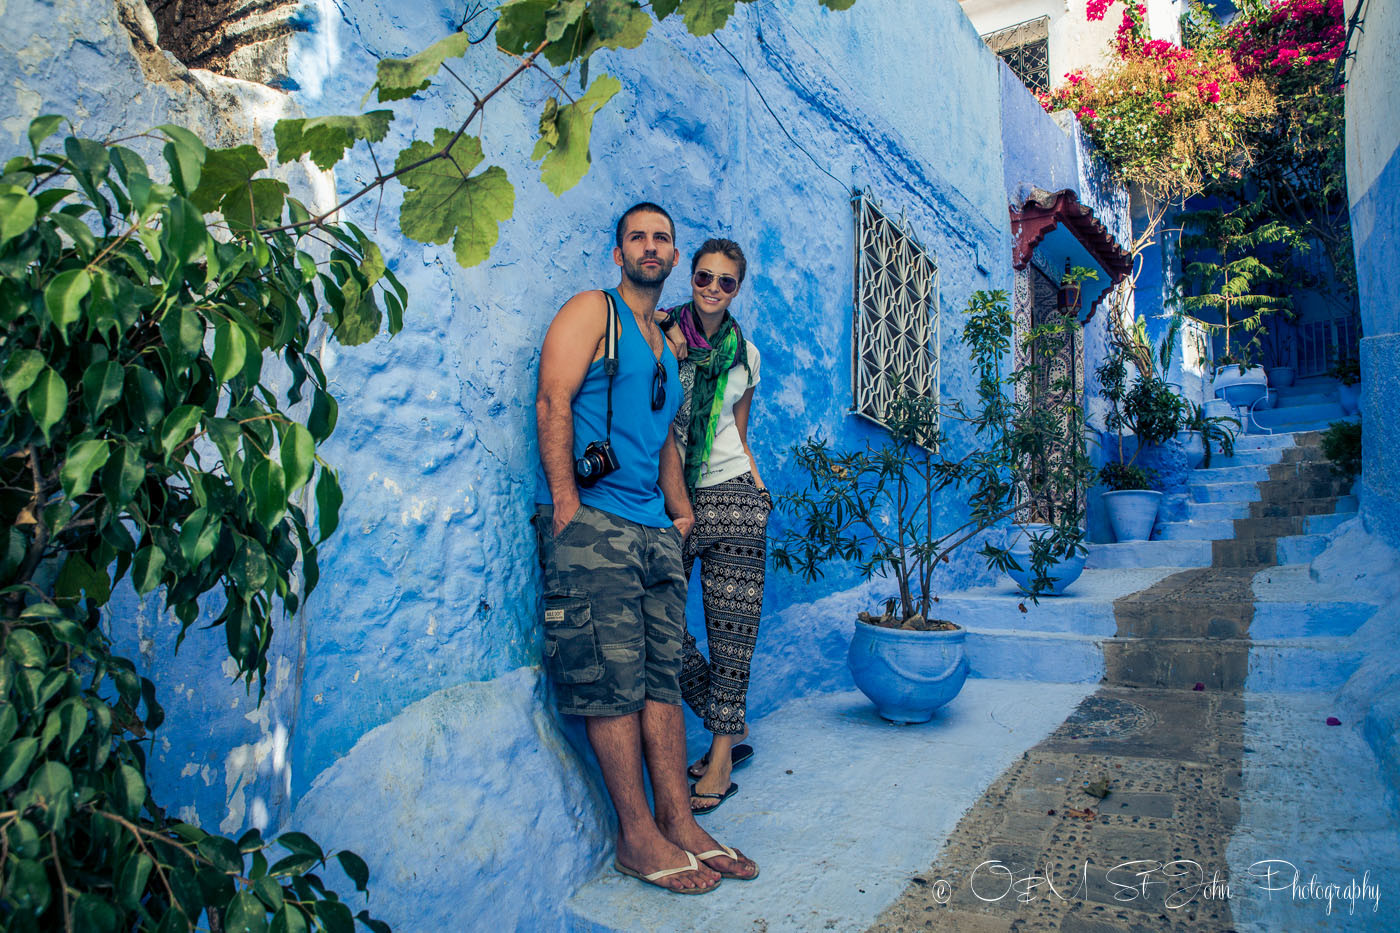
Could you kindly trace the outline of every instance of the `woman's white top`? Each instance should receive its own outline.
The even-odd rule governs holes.
[[[716,428],[710,460],[702,469],[697,482],[699,488],[711,487],[740,476],[753,468],[741,439],[735,419],[735,407],[749,389],[758,384],[760,372],[760,354],[756,345],[745,335],[746,348],[749,371],[739,362],[730,370]],[[693,367],[682,364],[682,379],[686,396],[676,423],[684,451],[687,447],[681,423],[682,417],[689,421],[690,399],[694,378]],[[686,453],[698,455],[698,444],[692,443]]]

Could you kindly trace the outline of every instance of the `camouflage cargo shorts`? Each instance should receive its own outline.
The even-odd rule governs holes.
[[[583,504],[557,537],[552,532],[553,506],[539,505],[533,517],[543,570],[544,667],[555,684],[561,712],[585,716],[619,716],[640,710],[647,699],[680,705],[679,678],[685,622],[686,584],[682,571],[681,536],[673,526],[653,529]]]

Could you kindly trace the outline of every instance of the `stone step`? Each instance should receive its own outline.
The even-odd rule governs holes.
[[[1227,519],[1215,519],[1211,520],[1195,520],[1160,522],[1156,530],[1157,537],[1164,540],[1213,540],[1227,538],[1234,534],[1234,521]]]
[[[1267,504],[1273,503],[1330,498],[1335,499],[1349,492],[1349,485],[1341,478],[1329,474],[1324,476],[1302,476],[1294,478],[1276,479],[1262,485],[1259,494],[1252,501],[1257,500]]]
[[[1249,643],[1249,669],[1245,689],[1254,692],[1335,692],[1345,685],[1365,658],[1365,653],[1356,649],[1346,637],[1307,637],[1281,640],[1255,639]]]
[[[1086,567],[1090,569],[1131,568],[1181,568],[1210,566],[1212,558],[1212,542],[1205,540],[1173,540],[1155,539],[1147,541],[1135,541],[1089,545],[1089,554]]]
[[[1328,534],[1346,522],[1353,519],[1358,515],[1355,510],[1333,512],[1332,514],[1306,516],[1304,520],[1305,532],[1309,534]]]
[[[1325,534],[1303,534],[1277,538],[1276,563],[1285,564],[1300,564],[1309,563],[1325,550],[1330,542],[1330,537]]]
[[[1250,513],[1250,502],[1198,502],[1190,498],[1186,493],[1165,495],[1159,513],[1159,522],[1200,521],[1210,521],[1229,520],[1248,517]]]
[[[1236,436],[1235,451],[1248,451],[1286,448],[1296,446],[1292,433],[1276,433],[1274,434],[1241,434]]]
[[[964,644],[971,677],[1062,683],[1097,683],[1105,677],[1104,656],[1101,644],[1105,637],[1027,629],[969,630]]]
[[[1217,453],[1212,457],[1211,468],[1240,466],[1245,465],[1267,465],[1276,463],[1281,461],[1284,453],[1291,448],[1277,447],[1242,449],[1237,446],[1233,455],[1227,456]]]
[[[1329,402],[1305,404],[1256,410],[1253,415],[1256,424],[1276,431],[1287,429],[1294,433],[1306,429],[1300,426],[1314,424],[1319,422],[1326,423],[1344,417],[1344,413],[1339,403],[1334,400]]]
[[[1106,682],[1125,686],[1191,689],[1198,683],[1208,690],[1236,690],[1244,688],[1249,671],[1250,642],[1246,639],[1150,638],[1114,638],[1103,641]]]
[[[1258,598],[1254,604],[1254,613],[1250,625],[1250,636],[1259,641],[1279,641],[1323,637],[1343,638],[1352,634],[1378,612],[1379,606],[1369,602],[1324,597],[1311,600]]]
[[[1189,482],[1207,484],[1230,482],[1261,482],[1270,479],[1270,470],[1274,468],[1272,464],[1248,464],[1228,466],[1217,466],[1213,464],[1210,468],[1198,468],[1191,472]]]
[[[1251,502],[1261,499],[1260,484],[1253,482],[1197,482],[1193,479],[1188,485],[1188,492],[1195,501],[1202,502]]]
[[[1107,637],[1116,632],[1114,602],[1151,586],[1176,571],[1170,568],[1147,569],[1085,570],[1062,596],[1043,596],[1034,603],[1006,578],[998,585],[962,590],[942,597],[938,604],[938,616],[955,622],[972,632],[987,633],[1006,630],[1021,630]]]
[[[1301,497],[1289,500],[1256,501],[1248,504],[1249,516],[1255,518],[1330,515],[1337,513],[1340,507],[1350,497],[1336,496],[1324,496],[1320,497]]]
[[[1276,541],[1275,537],[1265,537],[1218,540],[1211,542],[1212,550],[1211,566],[1219,568],[1258,568],[1274,566],[1278,563]]]

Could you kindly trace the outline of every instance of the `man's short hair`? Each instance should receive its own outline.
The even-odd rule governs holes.
[[[702,257],[713,254],[723,255],[732,261],[737,265],[739,283],[743,282],[746,273],[747,261],[741,248],[735,241],[722,238],[712,238],[705,241],[702,245],[694,254],[692,260],[692,273],[693,275]]]
[[[646,212],[658,214],[664,217],[670,226],[672,240],[675,240],[675,227],[674,222],[668,212],[658,204],[643,201],[636,204],[623,213],[617,222],[615,234],[616,246],[621,249],[627,221],[634,214]]]

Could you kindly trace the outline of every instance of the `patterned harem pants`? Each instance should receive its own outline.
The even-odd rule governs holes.
[[[693,634],[685,631],[680,681],[683,697],[711,733],[735,735],[744,732],[747,688],[762,606],[766,552],[766,527],[772,504],[767,490],[757,490],[751,472],[740,477],[695,491],[693,506],[696,521],[682,551],[685,577],[688,581],[697,557],[700,562],[701,586],[710,658],[708,662],[699,651]]]

